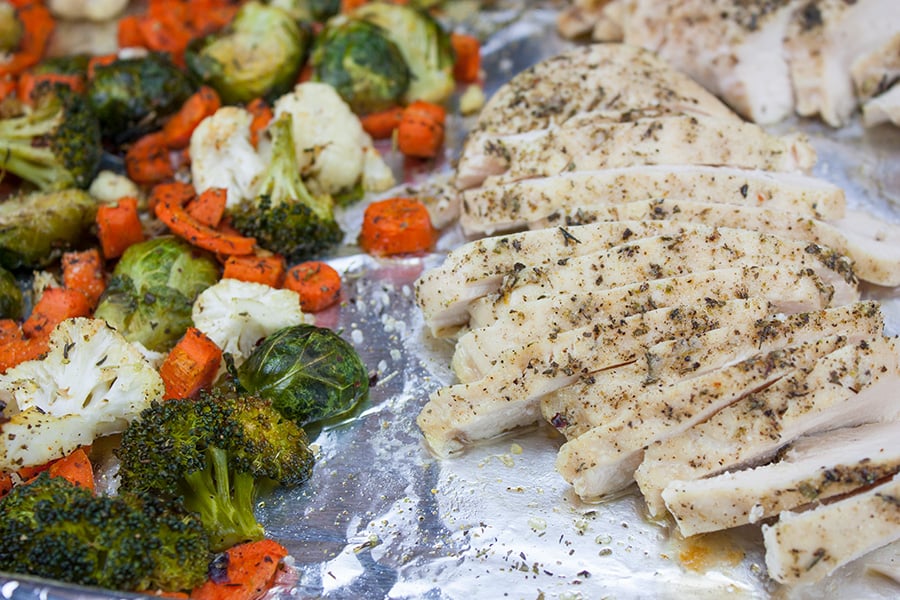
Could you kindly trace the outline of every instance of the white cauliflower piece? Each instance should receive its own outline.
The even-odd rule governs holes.
[[[102,203],[115,203],[123,197],[129,197],[140,198],[141,194],[139,187],[127,177],[108,170],[99,172],[90,185],[89,190],[90,195]]]
[[[5,404],[0,447],[0,470],[15,470],[23,466],[39,465],[63,456],[99,437],[123,431],[129,422],[153,401],[163,399],[164,384],[159,374],[135,347],[102,320],[83,318],[67,319],[59,324],[50,335],[48,352],[43,359],[23,362],[0,376],[0,400]]]
[[[67,20],[87,20],[99,22],[108,20],[120,14],[128,4],[128,0],[49,0],[47,6],[54,16]]]
[[[247,110],[234,106],[224,106],[202,121],[193,132],[190,142],[191,169],[193,184],[199,193],[211,187],[227,188],[227,205],[230,209],[245,199],[252,199],[265,165],[263,160],[250,141],[250,127],[253,117]]]
[[[192,318],[195,327],[204,333],[224,351],[232,355],[237,366],[252,352],[260,340],[282,328],[303,323],[312,323],[313,317],[302,312],[297,293],[286,289],[276,289],[264,284],[246,282],[234,279],[223,279],[199,294],[193,305]]]
[[[330,85],[316,82],[305,82],[297,85],[293,91],[277,99],[273,107],[275,119],[286,113],[292,114],[293,126],[292,130],[299,168],[313,193],[335,194],[353,188],[361,179],[364,189],[372,191],[382,191],[394,185],[394,177],[374,148],[370,136],[364,131],[358,118]]]

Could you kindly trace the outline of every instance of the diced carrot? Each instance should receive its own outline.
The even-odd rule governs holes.
[[[397,197],[371,203],[366,209],[359,239],[360,246],[368,253],[377,256],[385,256],[414,253],[426,251],[433,247],[438,234],[431,223],[429,213],[423,203],[415,198]]]
[[[403,107],[393,107],[383,111],[372,113],[361,117],[361,123],[365,131],[374,139],[383,139],[390,138],[398,127],[402,119],[403,111]]]
[[[84,251],[74,251],[63,253],[61,260],[63,283],[66,288],[79,291],[86,296],[92,309],[97,305],[99,299],[106,287],[106,280],[103,260],[98,249],[92,248]]]
[[[117,39],[118,47],[122,48],[133,47],[147,47],[147,43],[143,36],[139,23],[140,16],[136,15],[127,15],[118,20]]]
[[[94,477],[92,465],[84,449],[80,447],[68,455],[52,462],[49,467],[48,472],[51,477],[62,477],[74,484],[88,489],[94,491]]]
[[[31,314],[24,322],[22,328],[27,337],[39,337],[48,335],[62,321],[69,318],[90,316],[91,312],[91,307],[85,295],[79,291],[57,287],[46,288],[32,310]]]
[[[13,481],[10,473],[2,472],[0,475],[0,499],[7,494],[12,490],[13,486]]]
[[[250,140],[254,147],[257,147],[260,133],[264,131],[271,121],[273,117],[273,112],[269,104],[263,98],[257,98],[248,103],[246,108],[253,116],[250,127]]]
[[[188,213],[201,224],[214,228],[218,227],[225,213],[227,197],[227,188],[208,188],[187,203],[185,208]]]
[[[0,374],[4,373],[9,369],[25,361],[36,359],[48,350],[48,337],[44,336],[37,338],[25,338],[24,333],[18,323],[10,319],[2,319],[0,323]]]
[[[26,3],[16,11],[17,16],[23,27],[23,33],[18,50],[0,64],[0,75],[18,74],[35,65],[42,59],[50,37],[55,27],[56,22],[49,10],[40,3]]]
[[[282,256],[275,254],[262,256],[254,254],[239,256],[228,256],[224,266],[223,278],[235,279],[247,282],[260,283],[275,288],[281,287],[285,274],[285,264]]]
[[[167,146],[173,149],[179,149],[187,147],[190,142],[191,135],[202,120],[216,112],[221,107],[221,101],[216,91],[208,86],[203,86],[187,99],[178,112],[167,121],[163,128],[163,132]]]
[[[130,179],[140,184],[152,184],[171,179],[174,175],[174,169],[169,155],[169,151],[164,133],[159,131],[145,135],[137,140],[125,153],[125,163],[126,171]]]
[[[269,538],[237,545],[227,550],[227,570],[224,578],[208,581],[192,591],[191,598],[197,600],[251,600],[261,597],[272,585],[282,560],[288,553],[286,548]]]
[[[188,24],[196,37],[207,35],[219,31],[232,21],[239,7],[237,3],[220,1],[199,0],[188,0]]]
[[[188,184],[174,182],[155,186],[152,192],[154,210],[157,216],[173,233],[200,248],[222,255],[244,255],[253,253],[256,239],[222,232],[202,224],[185,211],[184,204],[193,197],[193,187]],[[186,194],[189,189],[192,195]]]
[[[97,68],[111,64],[118,59],[118,53],[110,53],[112,54],[99,55],[91,57],[88,64],[87,71],[87,76],[88,80],[93,79]]]
[[[332,267],[325,262],[317,261],[308,261],[296,265],[290,268],[287,273],[283,288],[292,290],[298,293],[302,310],[308,312],[318,312],[339,302],[342,284],[340,274]]]
[[[184,335],[168,354],[159,370],[165,386],[165,399],[182,398],[192,398],[202,390],[210,388],[218,371],[222,357],[222,350],[201,331],[193,327],[189,327]]]
[[[370,0],[341,0],[340,7],[341,5],[341,13],[345,14],[349,13],[362,6],[366,4]]]
[[[138,212],[138,203],[136,198],[130,197],[123,197],[114,205],[102,205],[97,209],[96,218],[98,236],[104,256],[108,259],[119,257],[130,246],[141,241],[145,238]]]
[[[470,35],[459,33],[451,33],[451,43],[456,57],[454,65],[454,77],[457,82],[470,83],[477,81],[481,67],[480,44],[479,40],[475,37]]]
[[[419,158],[431,158],[436,156],[443,142],[446,113],[445,109],[439,105],[422,101],[414,101],[405,108],[397,129],[397,147],[404,155]]]
[[[179,11],[173,11],[168,10],[160,10],[155,14],[149,14],[138,18],[137,22],[141,35],[145,41],[146,47],[153,51],[166,52],[170,54],[174,63],[180,66],[184,65],[184,52],[194,36],[193,32],[189,29],[184,18],[179,15]],[[170,3],[170,7],[177,7],[178,3]]]

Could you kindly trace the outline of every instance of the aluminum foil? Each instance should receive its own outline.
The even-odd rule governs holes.
[[[454,381],[448,366],[453,346],[426,334],[412,287],[420,273],[441,263],[444,251],[464,240],[457,227],[450,226],[441,239],[438,252],[421,258],[377,260],[349,249],[330,262],[346,275],[342,304],[318,316],[318,324],[335,328],[357,348],[376,380],[369,398],[351,418],[313,432],[318,459],[313,478],[299,490],[278,493],[259,505],[259,516],[269,535],[289,548],[292,566],[269,596],[274,599],[313,598],[345,599],[418,598],[434,600],[480,598],[561,599],[694,598],[896,598],[900,587],[890,576],[900,564],[900,544],[888,546],[847,566],[817,585],[796,589],[780,587],[766,577],[758,526],[682,540],[668,523],[649,520],[636,490],[601,504],[584,504],[555,472],[553,464],[561,439],[551,427],[536,426],[473,448],[458,458],[437,461],[426,449],[414,419],[432,391]],[[808,133],[821,156],[815,173],[846,188],[850,205],[862,207],[889,221],[900,222],[900,134],[893,128],[865,131],[856,124],[836,132],[811,120],[782,123],[779,130],[800,129]],[[467,24],[492,36],[484,48],[487,95],[513,74],[570,46],[554,34],[555,7],[530,8],[499,6]],[[0,579],[0,596],[6,598],[95,599],[131,596],[18,579]],[[405,185],[419,186],[446,175],[471,119],[455,119],[448,159],[439,163],[437,177],[431,168],[412,168],[388,148],[383,148]],[[865,295],[883,300],[890,333],[900,333],[900,289],[867,288]],[[347,231],[358,231],[362,208],[358,207],[341,216]]]

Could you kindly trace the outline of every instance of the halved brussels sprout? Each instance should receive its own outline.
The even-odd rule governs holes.
[[[22,291],[18,284],[14,275],[0,266],[0,318],[5,319],[18,319],[22,316],[24,301]]]

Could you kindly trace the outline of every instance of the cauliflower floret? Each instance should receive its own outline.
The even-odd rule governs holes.
[[[24,466],[39,465],[68,454],[79,446],[92,443],[95,438],[123,431],[129,422],[153,401],[162,399],[164,388],[162,378],[138,350],[102,320],[83,318],[67,319],[59,324],[50,335],[48,352],[43,359],[23,362],[0,376],[0,400],[6,404],[2,417],[7,420],[0,427],[3,441],[0,445],[0,470],[14,470]]]
[[[199,193],[211,187],[227,188],[227,205],[230,209],[245,199],[252,199],[265,165],[262,159],[250,141],[250,127],[253,117],[246,109],[233,106],[224,106],[201,122],[192,134],[190,142],[191,169],[193,184]]]
[[[373,146],[370,136],[364,131],[358,118],[330,85],[316,82],[305,82],[297,85],[293,91],[280,97],[274,104],[275,119],[287,112],[292,115],[294,144],[296,149],[298,164],[312,192],[334,194],[353,188],[362,179],[363,188],[370,191],[382,191],[394,185],[393,176]]]
[[[141,194],[139,187],[127,177],[108,170],[99,172],[92,182],[88,190],[90,195],[102,203],[115,203],[120,199],[124,197],[130,197],[139,198]]]
[[[297,293],[286,289],[276,289],[263,284],[247,282],[234,279],[224,279],[200,293],[193,305],[192,318],[195,327],[204,333],[224,351],[232,355],[237,366],[254,350],[260,340],[283,327],[312,322],[313,318],[301,311]]]
[[[120,14],[128,4],[128,0],[49,0],[47,4],[50,11],[58,18],[69,20],[77,20],[106,21]]]

